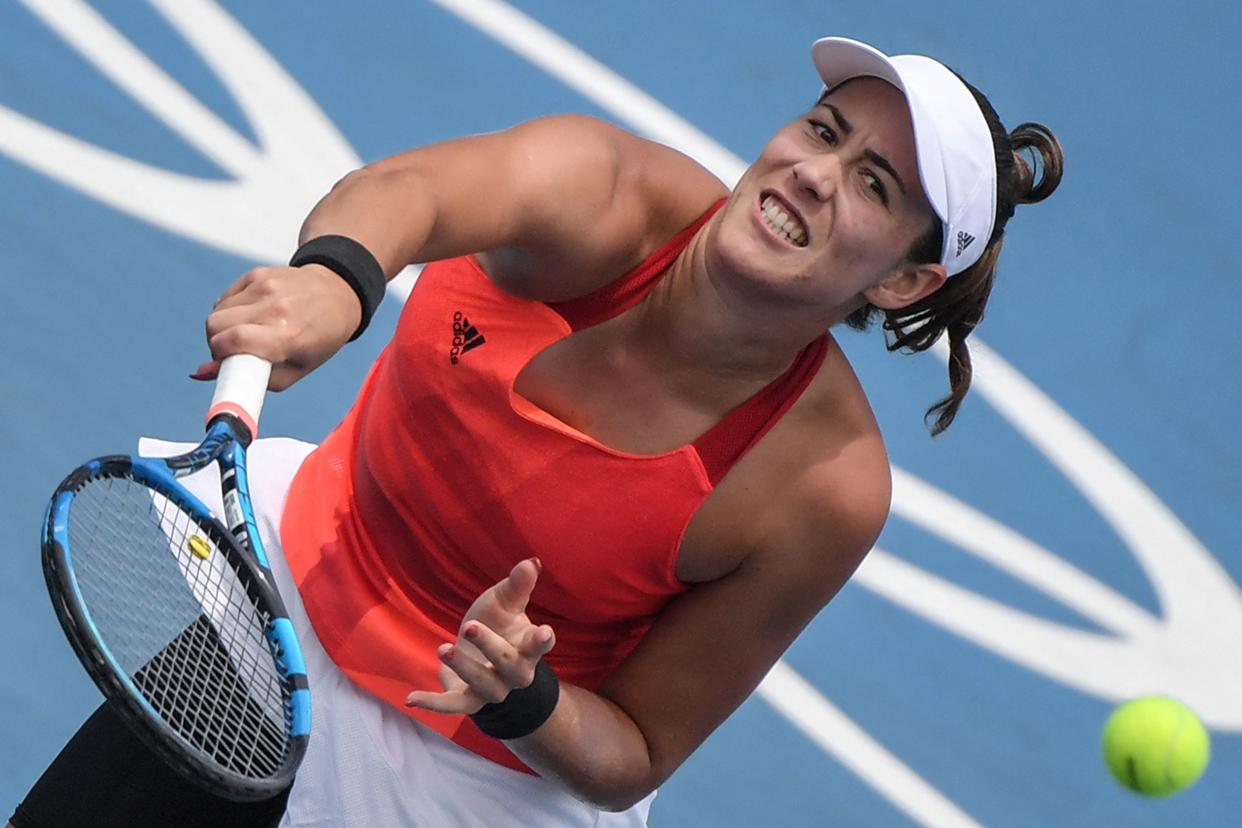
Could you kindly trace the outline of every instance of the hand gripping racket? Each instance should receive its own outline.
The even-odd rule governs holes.
[[[46,513],[42,541],[43,569],[56,613],[75,652],[96,684],[135,733],[176,770],[213,793],[241,802],[274,797],[290,784],[306,749],[310,725],[310,699],[301,650],[274,582],[251,508],[244,451],[256,433],[271,364],[254,356],[234,356],[222,362],[203,443],[188,453],[165,459],[118,455],[97,458],[74,470],[54,492]],[[177,480],[214,463],[219,467],[225,515],[224,523]]]

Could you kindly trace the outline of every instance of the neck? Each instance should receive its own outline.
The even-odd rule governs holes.
[[[637,340],[655,352],[650,355],[687,377],[696,377],[706,383],[714,380],[768,382],[783,373],[807,345],[845,317],[852,308],[812,309],[777,300],[757,298],[754,291],[747,292],[745,276],[722,271],[709,260],[706,242],[719,213],[692,240],[648,297],[635,321],[642,334]]]

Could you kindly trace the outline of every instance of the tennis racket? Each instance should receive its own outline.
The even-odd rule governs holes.
[[[43,567],[55,612],[81,663],[127,724],[174,769],[211,792],[236,801],[256,801],[276,795],[290,784],[306,749],[310,726],[310,700],[302,653],[275,584],[252,511],[246,472],[246,448],[256,433],[271,364],[254,356],[234,356],[222,362],[203,442],[187,454],[165,459],[118,455],[95,459],[72,471],[54,492],[46,512],[42,541]],[[223,522],[177,480],[214,464],[219,468],[225,515]]]

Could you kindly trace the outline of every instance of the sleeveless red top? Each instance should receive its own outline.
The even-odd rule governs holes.
[[[516,375],[537,353],[562,338],[620,313],[643,299],[719,204],[623,277],[584,298],[552,304],[517,298],[496,288],[472,256],[437,262],[425,267],[402,313],[393,339],[377,359],[348,415],[302,465],[291,484],[281,522],[283,547],[310,620],[327,653],[353,681],[424,724],[493,761],[527,770],[500,742],[482,734],[467,717],[442,715],[403,706],[411,689],[439,690],[437,645],[455,640],[460,619],[479,594],[504,577],[519,560],[538,555],[544,567],[527,611],[533,621],[554,627],[558,643],[546,659],[563,681],[593,690],[626,658],[671,599],[688,588],[674,574],[681,535],[695,512],[723,475],[790,407],[818,370],[828,346],[825,335],[806,348],[788,371],[691,444],[663,454],[643,457],[611,449],[550,416],[513,392]]]

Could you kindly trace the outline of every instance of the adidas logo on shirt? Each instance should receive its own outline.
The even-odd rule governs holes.
[[[450,354],[450,363],[456,365],[464,354],[475,348],[485,344],[485,338],[468,320],[461,311],[455,311],[453,318],[452,327],[453,333]]]

